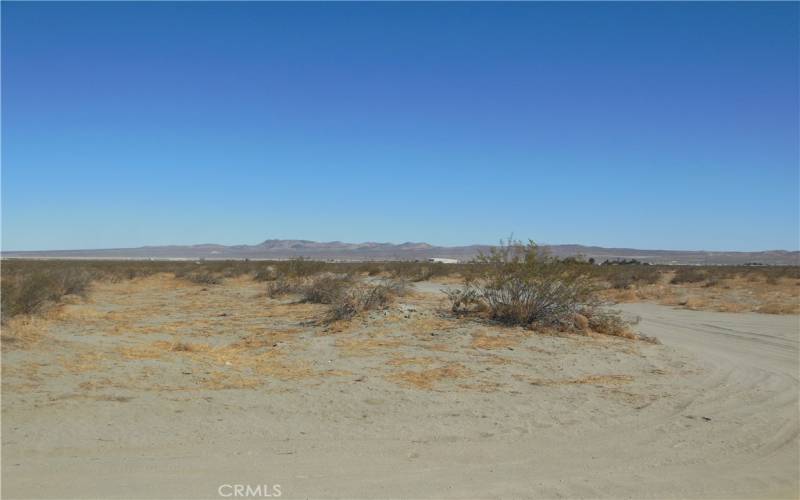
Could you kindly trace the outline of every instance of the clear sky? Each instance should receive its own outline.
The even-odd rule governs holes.
[[[798,99],[799,3],[298,3],[3,3],[2,10],[2,244],[5,250],[93,248],[195,243],[254,244],[268,238],[358,241],[420,241],[448,245],[495,242],[509,233],[547,243],[576,243],[645,248],[731,250],[798,249],[800,206]]]

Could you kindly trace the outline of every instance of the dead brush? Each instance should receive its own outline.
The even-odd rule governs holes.
[[[253,280],[258,282],[262,282],[273,281],[279,278],[279,274],[276,269],[272,266],[268,266],[257,269],[253,274]]]
[[[467,287],[469,288],[453,289],[442,290],[447,297],[450,304],[450,309],[452,313],[459,315],[475,312],[481,305],[480,298],[476,289]]]
[[[361,313],[366,311],[384,308],[397,296],[404,291],[404,287],[391,283],[366,286],[359,286],[353,287],[338,296],[331,304],[325,321],[329,323],[344,320],[349,320]]]
[[[322,304],[332,304],[338,300],[353,284],[353,278],[349,275],[324,274],[307,281],[299,287],[303,302]]]
[[[707,278],[707,274],[704,270],[690,267],[681,267],[676,272],[671,281],[672,284],[678,284],[699,283],[705,281]]]
[[[61,298],[67,295],[85,296],[93,277],[92,273],[84,269],[71,268],[38,270],[31,273],[23,273],[4,275],[0,281],[0,306],[3,322],[12,317],[21,314],[31,315],[39,312],[49,304],[57,303]]]
[[[214,285],[221,284],[223,280],[221,272],[212,270],[204,264],[189,264],[179,267],[172,272],[175,277],[192,283],[203,285]]]
[[[221,275],[208,271],[202,270],[187,274],[184,278],[185,279],[193,283],[203,285],[217,285],[222,283],[223,279]]]
[[[638,324],[641,319],[638,317],[631,319],[624,318],[619,311],[595,308],[590,310],[583,311],[581,324],[586,324],[588,330],[605,335],[621,337],[633,340],[639,340],[654,344],[662,344],[657,337],[649,336],[633,331],[632,326]]]
[[[299,285],[296,280],[292,280],[282,275],[267,283],[266,288],[266,295],[270,298],[276,298],[290,294],[297,293],[299,290]]]

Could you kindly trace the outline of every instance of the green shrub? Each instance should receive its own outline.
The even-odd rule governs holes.
[[[590,328],[613,335],[628,336],[630,324],[619,313],[605,310],[597,295],[597,285],[590,275],[593,266],[579,261],[561,261],[543,253],[534,242],[523,244],[510,239],[491,251],[478,257],[475,270],[463,289],[447,292],[452,311],[460,314],[485,310],[490,318],[505,324],[518,325],[534,328],[552,328],[564,331],[580,331]]]
[[[564,328],[572,325],[574,316],[587,307],[596,305],[595,287],[590,279],[582,271],[582,267],[561,262],[546,255],[532,242],[526,245],[510,240],[485,255],[478,256],[477,263],[483,264],[481,273],[467,285],[462,297],[473,302],[479,301],[485,305],[491,318],[506,324]]]

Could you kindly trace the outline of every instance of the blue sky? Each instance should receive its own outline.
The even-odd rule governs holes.
[[[645,248],[731,250],[798,249],[800,206],[798,99],[799,3],[298,3],[2,3],[2,245],[5,250],[91,248],[214,242],[226,244],[255,243],[270,238],[358,241],[425,241],[436,244],[492,243],[509,234],[548,243],[576,243]]]

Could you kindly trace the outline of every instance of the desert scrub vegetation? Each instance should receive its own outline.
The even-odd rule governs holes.
[[[174,276],[177,278],[183,279],[192,283],[203,285],[217,285],[223,283],[224,274],[219,272],[215,272],[205,268],[198,269],[184,268],[174,272]]]
[[[300,302],[323,304],[331,304],[353,284],[352,275],[328,273],[323,273],[315,276],[298,278],[284,275],[279,275],[273,280],[267,282],[266,293],[268,297],[273,298],[291,294],[300,295]]]
[[[372,310],[384,308],[390,304],[395,297],[406,294],[405,282],[389,280],[377,284],[361,284],[349,288],[335,298],[331,304],[326,318],[326,322],[349,320],[361,313]]]
[[[349,275],[340,275],[329,273],[325,273],[306,280],[304,284],[300,287],[300,292],[303,302],[321,304],[332,304],[338,301],[353,285],[353,278]]]
[[[550,329],[575,332],[591,329],[599,333],[635,338],[628,321],[624,320],[620,314],[605,310],[602,302],[597,296],[598,287],[584,265],[577,265],[550,257],[533,242],[526,244],[510,239],[486,254],[480,255],[476,261],[478,271],[468,278],[463,289],[448,292],[452,310],[457,313],[481,312],[491,319],[504,324],[524,326],[535,329]]]
[[[22,273],[4,274],[0,280],[0,312],[3,324],[11,317],[21,314],[35,314],[47,306],[59,302],[64,296],[71,295],[85,296],[93,277],[92,273],[84,269],[72,268],[50,269],[38,270],[28,273]]]
[[[707,277],[707,273],[703,269],[688,267],[682,267],[677,269],[674,276],[669,283],[674,284],[697,283],[706,281]]]
[[[274,298],[291,294],[299,296],[299,302],[323,304],[330,306],[324,321],[328,322],[351,319],[360,313],[385,307],[396,297],[406,293],[406,281],[386,279],[376,283],[363,283],[350,274],[323,273],[319,275],[303,278],[290,278],[282,276],[267,284],[267,296]]]
[[[662,272],[654,266],[644,265],[616,265],[614,266],[601,266],[592,273],[592,275],[602,280],[606,281],[611,288],[619,290],[627,289],[638,286],[655,284],[661,280]]]
[[[449,276],[460,277],[471,283],[484,282],[498,270],[498,264],[491,259],[477,259],[472,262],[453,264],[401,261],[345,262],[321,262],[301,258],[281,261],[215,261],[70,260],[2,259],[2,319],[19,314],[34,314],[65,295],[81,295],[91,281],[119,282],[159,274],[169,275],[205,286],[219,283],[228,278],[244,277],[268,283],[267,293],[272,296],[303,292],[302,287],[315,277],[326,274],[355,276],[366,276],[370,280],[382,278],[411,282]],[[632,294],[642,292],[641,297],[651,297],[654,287],[665,289],[658,293],[670,294],[669,290],[686,290],[701,287],[713,291],[732,289],[758,290],[761,295],[757,309],[748,305],[749,310],[760,312],[796,311],[797,297],[800,290],[800,266],[682,266],[648,265],[632,262],[595,265],[581,258],[555,259],[541,253],[540,282],[549,273],[562,273],[561,285],[546,293],[581,296],[588,284],[606,288],[612,298],[614,291]],[[476,295],[481,290],[475,289],[462,296],[454,295],[451,299],[460,314],[484,313],[490,297]],[[516,313],[504,305],[507,301],[502,295],[522,293],[508,285],[495,290],[491,301],[497,309],[498,320],[505,316],[512,320]],[[511,282],[516,282],[518,287],[526,283],[513,272]],[[537,297],[542,298],[544,289],[539,289]],[[580,276],[580,281],[572,281],[572,276]]]

